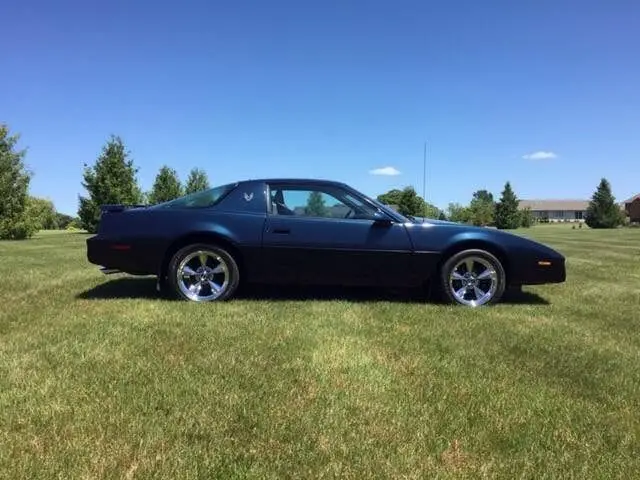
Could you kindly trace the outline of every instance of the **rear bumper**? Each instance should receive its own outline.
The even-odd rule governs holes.
[[[86,240],[87,254],[87,260],[91,263],[101,267],[102,273],[115,273],[115,271],[133,274],[153,274],[154,270],[148,264],[148,258],[140,248],[130,243],[108,239],[96,235]]]
[[[90,263],[104,267],[108,269],[118,269],[126,259],[126,250],[114,248],[114,241],[108,241],[97,236],[88,238],[86,241],[87,251],[87,258]]]

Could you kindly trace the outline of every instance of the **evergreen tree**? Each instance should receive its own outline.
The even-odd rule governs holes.
[[[31,237],[37,230],[37,224],[27,214],[29,184],[31,180],[31,173],[27,171],[24,162],[25,150],[17,151],[16,146],[18,139],[18,135],[10,135],[8,126],[0,123],[0,239],[23,239]]]
[[[532,212],[530,207],[525,207],[520,213],[521,227],[525,228],[529,228],[533,225],[534,221],[533,213]]]
[[[518,208],[519,204],[518,200],[509,182],[506,183],[500,199],[495,208],[495,226],[500,229],[515,229],[519,227],[521,222],[520,213]]]
[[[177,173],[175,170],[167,166],[162,166],[156,177],[151,191],[149,194],[149,204],[157,204],[169,201],[177,198],[183,195],[183,189]]]
[[[624,222],[624,215],[620,207],[616,204],[615,199],[612,193],[610,183],[604,178],[602,178],[597,189],[594,193],[586,211],[585,220],[586,224],[591,228],[614,228],[620,225]]]
[[[310,216],[327,217],[328,215],[328,211],[321,193],[317,191],[314,191],[309,194],[306,207],[305,208],[305,214]]]
[[[78,214],[82,227],[91,233],[95,233],[97,229],[101,212],[100,206],[106,204],[140,204],[142,200],[142,193],[138,185],[136,176],[138,171],[129,155],[120,137],[112,136],[105,145],[94,166],[90,167],[85,164],[83,186],[88,193],[88,197],[80,196]]]
[[[472,200],[469,207],[470,222],[477,226],[483,226],[492,225],[494,222],[495,204],[494,199],[492,194],[486,190],[481,190],[474,192]]]
[[[197,168],[195,168],[190,171],[186,184],[185,189],[185,194],[190,194],[209,189],[210,187],[207,175],[205,171]]]

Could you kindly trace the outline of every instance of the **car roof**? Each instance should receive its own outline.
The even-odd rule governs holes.
[[[284,183],[304,185],[313,184],[317,185],[338,186],[349,186],[342,182],[331,180],[324,179],[302,178],[297,178],[281,177],[279,178],[269,178],[249,179],[238,182],[243,184],[252,183]]]

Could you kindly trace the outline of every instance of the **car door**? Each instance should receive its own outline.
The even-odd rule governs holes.
[[[344,188],[330,184],[297,184],[275,183],[268,185],[270,205],[263,235],[263,259],[270,281],[291,283],[337,285],[403,285],[410,282],[411,258],[411,241],[403,223],[394,223],[389,217]]]

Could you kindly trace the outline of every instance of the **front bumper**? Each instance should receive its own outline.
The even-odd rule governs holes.
[[[558,283],[562,283],[566,281],[566,268],[564,259],[560,260],[556,259],[551,261],[543,260],[537,262],[529,279],[528,284],[539,284]]]
[[[561,257],[530,259],[525,262],[520,263],[512,272],[512,283],[519,285],[536,285],[558,283],[562,283],[566,281],[566,270],[565,259]]]

